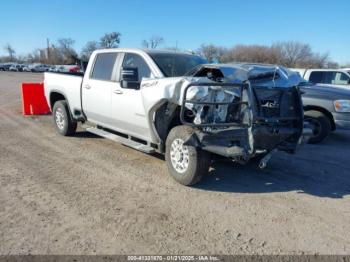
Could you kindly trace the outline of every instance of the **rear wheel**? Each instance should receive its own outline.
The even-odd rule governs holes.
[[[167,138],[166,143],[166,152],[165,157],[167,165],[169,172],[174,179],[178,182],[182,184],[187,186],[196,184],[201,180],[202,176],[208,172],[210,165],[210,153],[207,152],[195,147],[187,145],[184,145],[184,143],[189,137],[193,133],[193,129],[189,127],[185,126],[175,126],[170,132]]]
[[[77,122],[73,121],[69,112],[68,106],[66,102],[67,101],[62,100],[55,102],[53,109],[53,113],[54,123],[57,130],[61,135],[65,136],[69,136],[74,134],[76,130],[77,126]]]
[[[308,143],[313,144],[319,143],[321,142],[330,134],[331,130],[331,123],[329,118],[321,112],[312,110],[313,111],[306,111],[304,115],[305,115],[305,121],[309,122],[312,125],[313,129],[313,135],[308,141]]]

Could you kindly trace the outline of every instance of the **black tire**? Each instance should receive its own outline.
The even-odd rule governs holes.
[[[305,121],[308,121],[314,128],[314,134],[308,141],[308,143],[312,144],[316,144],[322,142],[331,132],[331,123],[329,118],[321,112],[313,110],[309,111],[306,111],[304,114]]]
[[[66,101],[62,100],[55,102],[54,106],[53,107],[53,116],[54,122],[56,129],[61,135],[66,136],[70,136],[74,134],[76,130],[77,126],[77,122],[73,121],[70,114]]]
[[[173,143],[175,144],[180,141],[186,141],[193,132],[192,128],[185,126],[176,126],[170,131],[166,140],[166,150],[165,157],[167,165],[169,172],[174,179],[178,182],[182,184],[188,186],[193,185],[199,182],[204,174],[207,174],[209,169],[211,160],[210,153],[202,150],[198,148],[191,146],[185,146],[181,147],[187,152],[183,154],[185,154],[188,161],[184,161],[187,163],[186,167],[183,172],[179,172],[174,166],[172,159],[171,153],[175,153],[172,149]]]

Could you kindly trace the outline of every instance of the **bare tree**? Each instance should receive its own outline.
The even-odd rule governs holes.
[[[326,67],[329,62],[329,54],[327,53],[321,54],[313,52],[311,46],[308,44],[292,41],[288,41],[286,42],[280,42],[273,44],[271,48],[273,48],[279,54],[280,64],[284,65],[288,67],[303,67],[307,68],[312,67],[316,67],[321,68]]]
[[[279,42],[274,44],[273,47],[275,50],[279,52],[281,61],[283,64],[289,67],[296,67],[296,66],[301,64],[305,61],[311,59],[313,55],[310,45],[297,42],[293,41],[288,41],[290,42]]]
[[[62,64],[66,63],[66,59],[67,60],[65,56],[66,52],[62,52],[62,47],[56,47],[53,43],[50,48],[50,54],[49,61],[46,63],[53,64]],[[74,54],[75,52],[76,51],[72,52]]]
[[[306,68],[315,67],[320,68],[332,66],[336,66],[330,61],[328,53],[320,54],[313,51],[310,45],[302,43],[290,41],[291,42],[277,42],[270,46],[262,45],[237,45],[231,48],[226,49],[222,48],[219,55],[216,54],[218,62],[225,62],[223,63],[236,62],[260,63],[275,64],[279,64],[288,67],[299,67]],[[201,50],[210,62],[217,52],[216,46],[209,45],[202,46]]]
[[[196,53],[204,57],[208,60],[209,63],[216,62],[223,62],[224,57],[227,53],[228,50],[226,48],[212,44],[202,44]]]
[[[64,59],[64,63],[69,63],[67,64],[76,63],[78,59],[78,57],[77,53],[73,48],[73,46],[75,42],[73,39],[69,38],[62,38],[58,39],[58,47]]]
[[[106,33],[103,37],[100,38],[100,46],[103,48],[114,48],[118,47],[120,43],[120,39],[121,35],[119,32],[114,32],[110,33]]]
[[[160,45],[164,43],[164,38],[160,36],[153,36],[147,40],[143,40],[142,42],[142,46],[146,48],[155,49]]]
[[[336,69],[340,68],[340,66],[337,62],[329,61],[327,62],[325,67],[331,69]],[[343,66],[348,68],[350,67],[348,66]]]
[[[29,54],[28,53],[27,58],[28,62],[33,63],[49,63],[52,61],[48,61],[47,56],[46,57],[47,52],[46,48],[42,48],[42,49],[37,48]]]
[[[323,68],[338,68],[339,66],[339,64],[330,60],[329,53],[327,52],[328,53],[321,54],[317,53],[313,53],[313,54],[312,58],[308,61],[306,62],[309,62],[305,64],[305,67],[312,68],[310,67]]]
[[[100,48],[99,43],[96,41],[90,41],[86,43],[86,44],[83,48],[81,52],[81,59],[85,61],[88,61],[93,51],[94,51]]]
[[[202,44],[200,48],[197,50],[198,54],[206,58],[210,64],[211,63],[218,59],[218,48],[212,44]]]
[[[226,50],[222,55],[221,62],[229,63],[230,62],[239,62],[260,63],[277,63],[278,59],[278,56],[275,51],[271,48],[267,46],[259,45],[237,45],[233,47]]]
[[[16,52],[15,51],[13,47],[8,43],[8,45],[7,43],[4,47],[4,50],[7,52],[11,62],[12,61],[14,60],[14,56]]]
[[[57,40],[58,44],[59,44],[60,48],[65,49],[71,49],[75,42],[73,39],[69,38],[61,38]]]

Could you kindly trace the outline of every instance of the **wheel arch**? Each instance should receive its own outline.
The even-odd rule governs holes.
[[[322,113],[329,118],[331,125],[331,129],[333,132],[336,128],[335,121],[331,112],[330,112],[326,109],[322,107],[310,105],[306,106],[304,106],[304,112],[314,110],[314,111],[318,111]]]
[[[49,99],[51,109],[53,109],[54,104],[58,101],[63,100],[67,103],[68,111],[72,119],[74,119],[74,118],[71,111],[69,103],[66,97],[62,92],[56,90],[52,90],[54,91],[50,92]]]
[[[164,145],[170,130],[176,126],[181,125],[180,115],[180,111],[181,107],[177,104],[166,100],[159,106],[157,108],[154,112],[154,117],[153,124],[154,130],[156,133],[161,144]]]
[[[57,91],[54,91],[50,92],[49,101],[50,99],[50,106],[52,109],[54,105],[57,101],[61,100],[65,100],[68,104],[68,102],[64,94],[62,94],[62,92]]]

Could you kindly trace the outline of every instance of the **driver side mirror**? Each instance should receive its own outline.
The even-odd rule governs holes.
[[[121,69],[121,87],[124,88],[135,89],[139,89],[140,87],[140,82],[138,81],[139,77],[138,72],[138,68],[134,67],[125,67]]]

